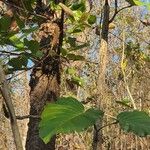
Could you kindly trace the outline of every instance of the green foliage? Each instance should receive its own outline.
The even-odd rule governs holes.
[[[19,50],[24,49],[24,44],[21,40],[21,39],[18,35],[14,35],[9,38],[10,43],[8,43],[16,48],[21,49]]]
[[[32,5],[34,4],[35,0],[27,0],[22,2],[24,2],[24,4],[25,8],[30,12],[34,11],[33,10]]]
[[[24,55],[10,59],[9,63],[8,61],[8,65],[9,65],[15,69],[16,70],[18,70],[22,68],[23,67],[27,67],[28,59],[25,55]]]
[[[38,42],[34,40],[30,40],[24,39],[24,43],[26,47],[27,45],[27,48],[33,52],[37,52],[35,51],[39,50],[40,46]]]
[[[137,135],[143,137],[149,135],[150,135],[150,116],[146,113],[142,111],[139,111],[136,110],[132,111],[126,111],[122,112],[117,116],[117,120],[118,120],[121,127],[124,131],[128,132],[132,132]]]
[[[123,106],[127,107],[132,108],[130,105],[131,100],[124,100],[120,101],[117,101],[115,102]]]
[[[135,1],[133,0],[126,0],[129,4],[134,6],[135,5],[136,5]]]
[[[84,79],[78,76],[76,72],[78,71],[74,68],[67,68],[66,73],[67,74],[69,75],[68,80],[69,81],[73,84],[77,85],[78,86],[83,87],[85,82],[84,83]]]
[[[47,143],[48,143],[52,136],[59,133],[63,133],[78,132],[82,131],[90,126],[94,125],[94,124],[98,118],[102,118],[103,116],[103,112],[99,110],[92,109],[85,110],[85,109],[81,102],[72,97],[61,97],[63,98],[59,98],[57,102],[54,104],[47,104],[41,116],[40,129],[40,136],[46,144]]]
[[[96,22],[96,16],[94,15],[89,15],[88,19],[88,23],[92,25],[93,24]]]
[[[0,17],[0,44],[6,46],[12,46],[14,50],[7,51],[11,53],[10,54],[15,52],[17,54],[14,56],[9,56],[6,61],[9,69],[8,72],[13,73],[13,71],[18,71],[22,69],[26,69],[29,58],[30,59],[42,58],[43,54],[40,50],[40,44],[36,41],[32,39],[28,39],[27,35],[31,35],[33,33],[38,29],[35,25],[35,22],[41,24],[39,23],[44,21],[40,15],[34,15],[29,18],[33,21],[28,20],[30,23],[26,25],[22,18],[28,19],[28,15],[34,13],[35,0],[26,0],[24,2],[25,12],[18,12],[22,16],[15,15],[14,18],[16,21],[19,28],[19,33],[13,32],[9,30],[11,23],[11,18],[7,16]],[[59,133],[68,133],[78,131],[76,132],[82,131],[90,126],[94,125],[97,119],[102,119],[103,115],[103,112],[99,110],[91,109],[86,110],[80,101],[74,98],[70,97],[62,97],[55,103],[46,105],[41,117],[40,128],[40,136],[45,143],[49,142],[52,136]],[[66,44],[61,49],[61,56],[66,57],[67,60],[76,61],[84,61],[85,59],[83,55],[79,55],[78,51],[90,45],[87,43],[79,44],[77,41],[76,35],[80,35],[80,33],[84,31],[86,27],[91,27],[96,21],[96,16],[91,14],[90,12],[86,12],[86,7],[85,0],[79,0],[67,7],[73,12],[73,16],[68,15],[64,22],[64,27],[69,27],[64,31],[65,37],[62,41]],[[150,117],[145,112],[139,111],[134,111],[130,112],[126,111],[121,113],[116,117],[122,129],[128,132],[132,132],[139,136],[143,136],[150,135]],[[129,42],[126,47],[125,54],[126,60],[130,60],[132,62],[137,66],[144,64],[145,61],[150,61],[150,57],[140,50],[140,43],[134,44]],[[68,80],[75,85],[83,87],[84,83],[83,78],[79,77],[75,68],[69,68],[65,71],[68,76]],[[150,9],[150,3],[143,2],[139,0],[126,0],[130,5],[135,6],[145,6]],[[53,11],[60,10],[59,5],[56,5],[55,1],[50,1],[50,6]],[[123,101],[115,101],[119,104],[126,107],[131,108],[129,101],[121,100]],[[126,21],[135,23],[131,17]],[[34,24],[34,27],[29,25]]]
[[[79,86],[83,87],[84,83],[84,79],[83,79],[80,77],[76,76],[72,76],[71,80],[72,82],[73,83]]]
[[[66,73],[71,75],[75,75],[76,73],[76,72],[75,68],[67,68]]]
[[[37,41],[33,40],[27,40],[25,37],[24,42],[24,43],[27,48],[28,49],[34,54],[36,54],[37,51],[39,51],[40,47],[39,43]]]
[[[72,4],[71,9],[74,10],[80,10],[81,12],[85,12],[86,11],[86,7],[85,0],[81,0],[79,1],[78,1]]]
[[[81,60],[80,61],[86,60],[85,59],[83,56],[74,54],[73,53],[69,53],[68,55],[67,53],[67,58],[70,60],[77,61]]]
[[[7,16],[3,16],[5,17],[0,18],[0,32],[7,32],[10,26],[11,22],[11,18]]]
[[[150,8],[150,3],[148,2],[143,2],[140,0],[126,0],[130,5],[135,6],[146,6],[149,10]]]
[[[18,15],[16,15],[14,16],[18,26],[20,29],[21,31],[25,26],[25,25],[23,21],[22,21]]]
[[[140,6],[146,6],[149,10],[150,8],[150,3],[148,2],[143,2],[140,0],[134,0],[135,5]]]

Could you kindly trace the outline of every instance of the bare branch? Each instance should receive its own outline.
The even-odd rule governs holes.
[[[6,55],[4,54],[9,55],[11,55],[18,56],[26,53],[17,53],[6,51],[2,50],[4,51],[0,51],[0,55]]]
[[[118,10],[117,11],[117,7],[118,7],[116,2],[118,1],[116,0],[115,3],[115,12],[111,19],[110,18],[109,23],[113,22],[113,21],[118,13],[123,10],[129,8],[133,6],[134,5],[129,5],[122,8]]]
[[[26,115],[24,116],[16,116],[16,119],[20,120],[32,118],[36,119],[40,119],[40,116],[34,115]]]
[[[5,102],[10,115],[10,121],[13,134],[14,140],[16,147],[17,150],[23,150],[22,143],[18,127],[16,118],[15,113],[14,107],[12,103],[12,101],[9,90],[6,79],[5,78],[5,74],[4,74],[2,66],[0,65],[0,90],[4,99]]]
[[[110,126],[118,123],[118,121],[114,121],[114,122],[107,124],[103,126],[99,129],[97,129],[97,133],[98,132],[104,128],[108,126]]]

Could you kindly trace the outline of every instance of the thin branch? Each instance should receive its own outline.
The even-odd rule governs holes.
[[[141,37],[137,34],[135,34],[135,33],[131,31],[133,33],[131,34],[135,36],[141,40],[145,43],[149,45],[150,45],[150,42],[147,41]],[[126,41],[122,41],[124,40],[122,39],[118,36],[111,32],[109,32],[109,33],[118,39],[126,44],[128,43]]]
[[[97,129],[97,133],[98,132],[104,128],[108,126],[110,126],[118,123],[118,121],[117,121],[110,123],[103,126],[99,129]]]
[[[22,68],[23,71],[18,73],[18,74],[13,75],[11,77],[7,79],[8,82],[10,80],[24,73],[25,72],[32,69],[34,66],[29,68]],[[21,71],[21,70],[17,70],[17,71]],[[12,69],[13,69],[13,68]],[[15,70],[16,71],[16,70]]]
[[[15,145],[17,150],[23,150],[22,142],[21,139],[18,126],[17,124],[17,120],[16,119],[14,107],[12,103],[12,100],[10,95],[9,88],[7,84],[7,82],[5,78],[5,73],[4,75],[3,69],[1,65],[0,63],[0,66],[0,90],[1,92],[3,97],[6,104],[6,106],[8,110],[10,117],[10,119],[11,127],[14,139]]]
[[[27,10],[23,8],[18,6],[11,2],[4,1],[4,2],[6,5],[10,5],[15,8],[19,10],[23,11],[27,13],[30,13],[32,15],[36,15],[34,16],[40,17],[44,19],[47,19],[47,17],[43,15],[37,14],[33,12]]]
[[[117,7],[116,9],[115,7],[115,12],[111,19],[110,18],[109,23],[113,22],[113,21],[118,13],[123,10],[129,8],[133,6],[131,5],[127,5],[129,6],[126,6],[116,11]],[[115,6],[116,7],[116,3]]]
[[[115,13],[117,13],[118,9],[118,0],[115,0]]]
[[[64,17],[65,13],[63,9],[62,9],[60,22],[59,26],[60,28],[60,32],[61,30],[59,37],[59,39],[58,52],[57,52],[59,56],[60,54],[60,52],[63,44],[64,34]],[[65,3],[65,0],[63,0],[63,3]]]
[[[5,55],[5,54],[17,56],[24,54],[26,53],[17,53],[6,51],[2,50],[4,51],[0,51],[0,55]]]
[[[24,116],[16,116],[16,119],[20,120],[32,118],[35,119],[40,119],[40,116],[34,115],[26,115]]]

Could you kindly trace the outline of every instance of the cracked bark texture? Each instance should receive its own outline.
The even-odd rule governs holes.
[[[38,63],[37,61],[37,63],[32,71],[31,75],[30,84],[29,84],[31,88],[30,95],[30,115],[36,115],[40,116],[43,110],[46,103],[56,101],[59,95],[60,89],[59,84],[60,86],[60,69],[59,48],[59,43],[60,29],[58,24],[51,21],[46,21],[40,25],[40,27],[37,33],[36,32],[36,37],[37,37],[44,55]],[[45,144],[39,136],[39,125],[40,119],[30,118],[28,126],[28,131],[26,145],[26,150],[54,150],[55,148],[55,135],[48,144]]]
[[[58,98],[60,90],[59,88],[60,82],[60,71],[59,67],[60,63],[59,56],[58,48],[59,38],[59,27],[56,23],[48,22],[47,22],[42,24],[37,33],[38,38],[40,38],[40,41],[41,47],[45,47],[42,50],[45,56],[42,59],[36,66],[32,71],[31,75],[30,84],[29,84],[31,88],[30,95],[30,115],[36,115],[40,116],[43,110],[46,103],[50,102],[54,102]],[[26,145],[26,150],[54,150],[55,148],[55,135],[48,144],[45,144],[39,136],[39,125],[40,119],[30,118],[28,126],[28,131]]]

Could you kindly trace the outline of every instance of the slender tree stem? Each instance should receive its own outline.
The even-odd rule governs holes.
[[[109,1],[107,0],[105,0],[105,2],[103,10],[103,17],[101,37],[100,41],[99,58],[100,61],[99,66],[99,73],[97,87],[98,95],[99,95],[97,103],[99,109],[100,107],[101,109],[105,94],[104,96],[105,90],[105,78],[107,62],[108,45],[108,41],[109,25],[109,18],[110,10]],[[102,150],[102,142],[103,144],[102,136],[102,132],[97,130],[94,130],[93,141],[92,146],[93,150]],[[94,129],[100,129],[102,126],[102,119],[98,120],[95,126],[96,128]]]
[[[17,150],[23,150],[22,142],[21,139],[18,126],[17,123],[15,112],[14,107],[12,103],[12,100],[10,95],[9,88],[7,84],[7,82],[5,78],[5,74],[4,73],[1,64],[0,66],[0,90],[1,92],[7,107],[8,111],[9,111],[10,119],[11,126],[13,134],[15,145]]]

